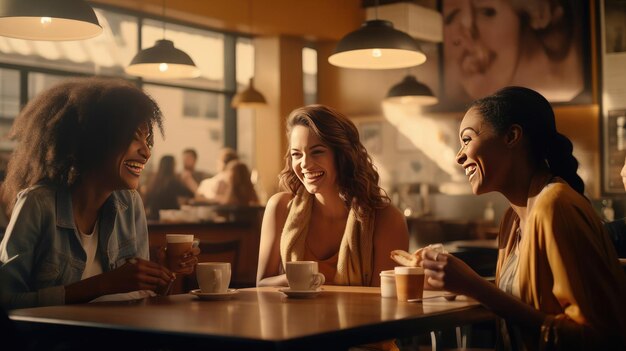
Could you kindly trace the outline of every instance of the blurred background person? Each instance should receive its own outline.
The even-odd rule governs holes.
[[[259,202],[258,197],[253,184],[251,181],[251,175],[247,166],[242,162],[238,160],[232,160],[225,166],[225,182],[223,183],[225,186],[224,191],[218,194],[215,199],[216,202],[222,205],[249,206],[254,205],[258,205]]]
[[[562,0],[532,0],[526,1],[504,0],[443,0],[444,33],[445,95],[451,101],[463,103],[488,95],[507,85],[517,85],[532,88],[544,95],[550,101],[570,101],[584,90],[584,72],[582,64],[582,41],[581,26],[576,19],[582,16],[575,2]]]
[[[223,198],[227,189],[227,179],[226,165],[233,160],[240,160],[237,153],[233,148],[225,147],[220,150],[219,156],[217,159],[217,167],[218,173],[212,177],[204,180],[200,183],[196,191],[196,200],[203,202],[216,202],[215,198]]]
[[[165,155],[160,159],[157,172],[151,180],[150,184],[146,187],[146,192],[144,196],[145,200],[146,215],[148,219],[159,220],[159,210],[166,209],[180,209],[181,204],[187,201],[186,199],[192,198],[194,194],[176,175],[175,170],[175,158],[170,155]]]
[[[196,150],[192,148],[188,148],[183,151],[182,156],[183,170],[180,175],[181,180],[189,190],[195,193],[201,181],[209,177],[209,174],[205,172],[196,169],[197,161],[198,156]]]

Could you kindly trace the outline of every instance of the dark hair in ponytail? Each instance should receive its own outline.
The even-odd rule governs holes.
[[[537,165],[546,164],[554,175],[562,178],[579,193],[584,195],[584,183],[577,173],[578,162],[572,153],[573,145],[567,137],[557,132],[554,113],[550,104],[542,95],[531,89],[513,86],[504,88],[491,95],[473,102],[469,107],[478,109],[485,120],[493,126],[497,133],[503,133],[513,124],[520,125],[530,145],[531,156]]]

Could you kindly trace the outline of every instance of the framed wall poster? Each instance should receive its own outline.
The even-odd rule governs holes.
[[[443,17],[443,42],[441,46],[440,75],[441,85],[439,109],[461,111],[472,101],[490,94],[503,87],[513,85],[525,86],[538,91],[554,104],[579,104],[592,102],[591,83],[590,0],[556,0],[519,1],[505,0],[483,2],[468,0],[440,0],[439,4]]]
[[[602,193],[607,194],[624,194],[624,186],[620,173],[626,159],[626,103],[626,79],[626,2],[618,0],[600,0],[599,5],[602,67],[601,74],[602,79],[600,99],[602,115],[602,175]]]

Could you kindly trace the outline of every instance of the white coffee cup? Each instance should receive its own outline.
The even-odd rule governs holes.
[[[227,293],[231,278],[231,264],[228,262],[203,262],[196,265],[196,274],[199,287],[202,293]]]
[[[391,297],[396,298],[396,288],[395,275],[394,270],[385,270],[380,273],[380,278],[381,286],[380,284],[381,292],[381,297]]]
[[[325,283],[325,278],[323,274],[318,272],[318,263],[315,261],[292,261],[286,263],[286,273],[289,286],[291,290],[300,290],[304,291],[309,290],[315,290]]]

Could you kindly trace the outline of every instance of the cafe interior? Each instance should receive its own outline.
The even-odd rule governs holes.
[[[509,20],[497,21],[487,7],[460,0],[56,0],[54,6],[35,0],[0,0],[0,163],[3,173],[16,141],[7,138],[15,118],[28,101],[46,89],[68,78],[94,75],[122,78],[139,86],[159,104],[164,117],[164,137],[157,135],[141,180],[144,186],[157,169],[160,158],[173,155],[177,172],[183,171],[183,150],[194,149],[197,153],[196,169],[210,176],[219,172],[217,160],[223,147],[233,148],[249,169],[259,203],[249,206],[184,204],[148,221],[151,255],[167,244],[166,233],[193,234],[200,249],[199,262],[231,262],[230,288],[240,293],[212,302],[188,294],[199,286],[195,274],[175,279],[168,300],[161,296],[150,302],[100,302],[103,307],[38,308],[8,313],[13,323],[39,347],[57,342],[59,351],[76,347],[60,339],[111,340],[152,349],[228,349],[271,350],[340,349],[396,337],[401,350],[493,349],[496,330],[493,314],[469,299],[438,299],[443,295],[424,291],[431,301],[406,306],[380,298],[380,289],[344,292],[328,284],[314,299],[291,299],[269,288],[256,288],[261,228],[266,202],[280,190],[278,180],[287,152],[286,117],[297,107],[313,104],[329,105],[352,120],[379,174],[381,186],[406,219],[409,235],[409,252],[440,242],[446,251],[463,259],[480,275],[490,280],[496,273],[498,224],[510,204],[499,192],[475,196],[464,172],[455,159],[460,146],[459,125],[470,102],[508,85],[526,86],[542,93],[553,106],[558,130],[572,141],[586,195],[604,222],[626,217],[626,199],[620,173],[626,154],[624,128],[626,124],[626,4],[617,0],[570,0],[568,11],[551,14],[570,27],[553,35],[539,54],[522,48],[524,33],[537,29],[533,18],[520,21],[526,32],[515,33]],[[476,47],[461,47],[460,36],[470,35]],[[463,32],[466,18],[476,22]],[[557,73],[549,74],[542,68],[555,66]],[[474,5],[469,16],[460,14]]]

